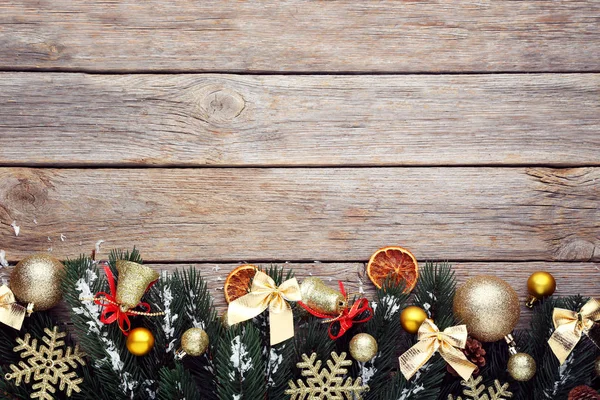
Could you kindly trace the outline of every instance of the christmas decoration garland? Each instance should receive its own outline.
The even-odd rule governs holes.
[[[106,263],[84,256],[62,262],[47,254],[34,254],[14,266],[8,285],[0,287],[0,365],[4,379],[0,379],[0,397],[10,399],[206,399],[213,400],[304,399],[371,399],[375,400],[450,399],[595,399],[600,383],[600,301],[576,296],[552,297],[556,284],[553,276],[540,270],[529,277],[527,306],[534,309],[529,329],[514,332],[520,312],[517,293],[505,281],[489,275],[472,278],[458,288],[450,265],[429,263],[420,268],[411,252],[401,247],[386,247],[373,254],[365,270],[377,289],[374,299],[347,293],[342,282],[334,289],[315,276],[297,281],[293,271],[275,266],[263,270],[251,265],[242,265],[230,273],[224,286],[229,310],[218,316],[205,282],[195,268],[160,274],[143,265],[139,251],[113,251]],[[53,309],[63,297],[69,310],[70,320],[58,320]]]

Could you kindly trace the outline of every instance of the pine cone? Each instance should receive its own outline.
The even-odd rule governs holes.
[[[600,400],[600,394],[590,387],[585,385],[581,385],[574,388],[570,391],[568,396],[568,400]]]
[[[478,376],[480,372],[480,368],[482,368],[486,365],[486,361],[485,357],[486,353],[485,349],[483,349],[481,342],[475,339],[468,337],[465,348],[461,350],[465,355],[467,359],[477,366],[473,373],[474,378]],[[459,376],[457,372],[449,365],[447,365],[447,371],[454,376],[457,377]]]

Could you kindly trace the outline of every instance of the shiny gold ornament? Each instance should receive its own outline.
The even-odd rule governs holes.
[[[231,327],[228,322],[228,313],[226,309],[221,316],[220,318],[222,327],[225,329],[229,329]]]
[[[528,381],[535,375],[536,371],[536,363],[532,356],[528,354],[524,353],[518,353],[510,356],[507,367],[508,371],[512,378],[518,381]]]
[[[347,302],[342,293],[327,286],[320,278],[314,277],[309,277],[304,279],[300,286],[302,298],[302,302],[312,309],[325,314],[338,316],[347,306]]]
[[[402,328],[407,332],[411,334],[417,334],[418,330],[421,325],[428,317],[427,313],[421,308],[417,306],[408,306],[401,312],[400,316],[400,320]]]
[[[520,311],[518,295],[507,282],[494,276],[477,276],[470,279],[459,288],[456,292],[453,305],[454,314],[458,320],[466,324],[470,335],[482,342],[492,342],[500,340],[510,333],[516,325],[520,316]]]
[[[331,359],[324,363],[317,359],[317,354],[313,353],[309,358],[306,354],[302,354],[302,362],[297,363],[297,367],[302,370],[302,376],[307,377],[307,383],[299,379],[295,383],[292,379],[288,382],[289,388],[285,392],[286,395],[290,395],[290,400],[315,399],[350,399],[361,400],[363,392],[369,391],[368,385],[362,385],[362,380],[360,377],[353,381],[352,377],[343,378],[348,374],[348,369],[352,364],[352,360],[346,360],[346,353],[339,354],[332,352]]]
[[[38,253],[27,257],[23,259],[16,265],[11,274],[9,285],[15,296],[20,302],[27,303],[34,303],[34,311],[42,311],[47,310],[57,305],[62,298],[61,281],[64,270],[64,265],[58,260],[48,254],[42,253]]]
[[[144,327],[139,327],[131,330],[127,338],[126,345],[130,353],[136,356],[143,356],[149,353],[152,349],[154,345],[155,340],[153,335],[151,331]]]
[[[116,300],[122,311],[127,311],[136,307],[141,301],[141,299],[147,290],[150,284],[159,278],[159,274],[155,271],[148,267],[134,262],[123,260],[118,260],[115,265],[119,273],[116,294]]]
[[[600,377],[600,357],[599,357],[595,360],[594,365],[594,369],[597,376]]]
[[[360,362],[367,362],[373,359],[373,358],[377,353],[378,349],[378,345],[376,339],[369,334],[365,333],[359,333],[352,338],[349,344],[349,351],[352,357],[356,360]]]
[[[556,282],[554,278],[550,273],[542,271],[538,271],[533,273],[528,279],[527,284],[529,295],[525,303],[528,308],[532,308],[535,302],[553,294],[556,288]]]
[[[175,356],[177,359],[181,359],[187,355],[195,357],[199,356],[205,353],[209,345],[209,337],[203,329],[199,328],[189,328],[183,335],[181,339],[181,348],[176,352]]]
[[[418,333],[418,342],[399,357],[399,361],[400,369],[405,378],[408,380],[438,351],[443,359],[465,380],[469,379],[477,366],[469,361],[460,349],[464,349],[467,341],[467,329],[465,325],[460,325],[446,328],[441,333],[439,329],[431,319],[426,319],[420,327]]]
[[[14,384],[19,387],[22,382],[29,384],[31,380],[35,382],[32,386],[31,398],[44,399],[51,399],[55,398],[56,387],[65,392],[66,396],[70,397],[73,392],[80,393],[79,385],[83,382],[83,378],[78,378],[74,370],[78,364],[85,366],[85,354],[79,350],[77,344],[73,349],[69,347],[64,348],[65,343],[62,339],[67,336],[65,332],[59,332],[57,326],[52,329],[44,328],[45,336],[38,346],[38,340],[32,338],[28,332],[23,339],[17,338],[18,346],[13,349],[14,353],[21,352],[21,357],[28,362],[21,361],[16,365],[10,365],[11,372],[4,375],[7,381],[14,380]]]

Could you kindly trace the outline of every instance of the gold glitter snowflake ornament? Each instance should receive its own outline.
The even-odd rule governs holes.
[[[334,361],[328,360],[327,363],[328,368],[321,369],[322,361],[316,360],[317,356],[314,352],[309,358],[305,353],[302,356],[303,361],[298,363],[297,367],[302,369],[302,375],[308,377],[306,383],[301,380],[297,380],[297,386],[293,381],[289,381],[290,389],[286,390],[286,394],[291,395],[290,400],[339,400],[350,399],[362,400],[362,393],[369,390],[368,386],[362,386],[360,377],[354,381],[349,377],[344,381],[343,377],[347,374],[347,367],[352,365],[352,361],[346,359],[346,353],[337,354],[332,351],[331,356]]]
[[[17,338],[18,346],[14,348],[13,352],[21,352],[21,358],[27,359],[27,363],[20,361],[18,365],[9,365],[12,372],[5,375],[6,380],[15,380],[15,385],[19,386],[21,382],[30,383],[32,375],[35,382],[32,386],[34,392],[30,395],[30,399],[51,400],[55,399],[50,393],[56,393],[55,385],[59,384],[59,390],[66,391],[66,395],[70,397],[73,391],[80,392],[79,384],[83,382],[83,378],[78,378],[75,371],[68,372],[71,368],[76,369],[78,364],[85,365],[84,359],[85,355],[76,345],[74,350],[67,346],[65,354],[62,347],[66,344],[61,339],[67,335],[63,332],[58,332],[58,328],[54,327],[52,332],[48,327],[44,330],[47,336],[42,339],[46,346],[40,345],[37,349],[37,338],[30,341],[31,335],[27,333],[23,339]]]
[[[467,396],[467,400],[504,400],[512,397],[512,393],[507,390],[509,386],[506,382],[502,386],[498,380],[494,380],[494,387],[487,388],[488,393],[485,393],[486,388],[483,384],[479,385],[483,379],[480,375],[477,379],[471,378],[467,381],[461,381],[461,384],[465,387],[463,394]],[[454,400],[453,396],[449,394],[448,400]],[[456,400],[463,400],[459,396]]]

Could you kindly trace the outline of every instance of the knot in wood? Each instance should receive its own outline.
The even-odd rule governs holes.
[[[207,92],[200,101],[200,118],[207,122],[215,124],[230,122],[239,116],[244,110],[246,103],[242,95],[228,88],[216,88]]]

